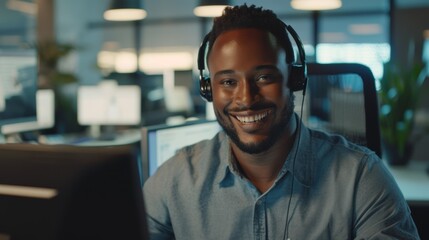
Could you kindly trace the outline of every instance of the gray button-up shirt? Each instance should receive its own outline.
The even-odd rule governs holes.
[[[395,181],[382,162],[373,152],[346,141],[343,137],[330,135],[303,127],[301,133],[301,142],[298,147],[297,140],[274,184],[269,190],[262,194],[245,178],[235,169],[228,138],[222,131],[213,138],[182,149],[171,159],[161,166],[155,174],[145,182],[144,190],[146,207],[151,239],[215,240],[232,239],[270,239],[275,240],[284,239],[287,223],[290,240],[331,239],[419,239],[416,228],[410,215],[409,209]],[[293,170],[293,160],[295,150],[298,151]],[[291,195],[291,186],[293,177],[293,191]],[[289,214],[286,213],[290,203]]]

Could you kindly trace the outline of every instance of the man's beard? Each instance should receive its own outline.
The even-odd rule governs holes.
[[[270,147],[274,145],[277,140],[284,134],[286,129],[290,123],[294,112],[294,96],[292,93],[287,103],[281,112],[281,116],[280,121],[274,124],[269,131],[269,135],[266,139],[259,143],[245,143],[240,140],[236,130],[232,123],[221,117],[220,113],[216,110],[217,119],[219,123],[225,132],[236,146],[242,151],[251,154],[256,154],[261,153],[267,151]],[[229,116],[228,112],[225,108],[223,111],[224,116]]]

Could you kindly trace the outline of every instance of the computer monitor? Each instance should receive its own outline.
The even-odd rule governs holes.
[[[37,60],[36,51],[33,49],[17,49],[13,50],[0,50],[0,128],[12,127],[15,132],[23,131],[27,131],[28,125],[25,123],[33,123],[37,122],[36,102],[36,93],[38,85],[37,74]],[[0,134],[4,133],[3,129]]]
[[[191,121],[178,125],[168,125],[164,124],[151,126],[142,127],[142,138],[141,142],[142,146],[141,148],[142,156],[142,167],[143,179],[145,180],[150,176],[154,174],[158,167],[175,154],[177,150],[185,146],[193,144],[205,139],[209,139],[215,136],[221,129],[221,128],[217,121],[201,120],[197,120],[195,121]]]
[[[141,122],[141,90],[139,86],[135,85],[118,85],[116,81],[112,80],[104,80],[95,86],[80,86],[78,90],[77,110],[78,124],[85,126],[90,126],[90,133],[91,137],[109,140],[116,138],[115,126],[140,126]]]
[[[83,147],[60,145],[42,145],[19,143],[15,144],[0,144],[0,239],[21,240],[34,240],[41,239],[46,240],[91,239],[146,239],[147,230],[144,212],[144,205],[142,192],[135,153],[135,145],[126,145],[107,147]]]
[[[78,122],[82,125],[139,125],[141,120],[141,94],[140,87],[136,85],[117,85],[117,82],[103,80],[98,86],[80,86],[78,90]]]
[[[19,121],[12,123],[5,124],[1,126],[1,133],[5,135],[16,134],[16,133],[46,129],[53,127],[55,123],[55,97],[53,89],[39,89],[36,93],[36,120]]]

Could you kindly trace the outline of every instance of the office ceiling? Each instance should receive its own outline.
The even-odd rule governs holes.
[[[36,24],[35,16],[31,11],[31,4],[35,5],[35,0],[0,0],[0,45],[5,42],[12,42],[16,41],[16,36],[20,36],[29,35],[29,31],[34,31]],[[194,17],[192,10],[199,0],[143,0],[144,6],[148,13],[147,19],[171,19],[187,17]],[[336,12],[369,11],[388,11],[389,7],[389,0],[343,0],[343,7],[331,12]],[[305,12],[292,9],[290,5],[290,0],[232,0],[232,4],[236,5],[245,3],[252,4],[266,8],[271,9],[278,14],[284,14],[282,15],[305,13]],[[103,21],[101,11],[108,6],[110,0],[92,0],[87,2],[84,1],[84,5],[92,6],[93,9],[98,7],[98,13],[94,14],[93,21]],[[406,8],[429,7],[429,0],[395,0],[396,4],[398,8]],[[55,4],[82,4],[82,1],[55,0]],[[18,5],[15,10],[10,10],[10,2],[20,2],[25,5]]]
[[[148,13],[148,18],[162,18],[178,16],[193,16],[192,10],[199,0],[142,0]],[[0,27],[8,26],[10,28],[26,23],[25,17],[32,17],[33,13],[30,13],[31,4],[35,5],[35,0],[0,0]],[[342,0],[343,5],[340,9],[334,10],[336,12],[353,11],[357,11],[368,10],[366,11],[382,10],[387,11],[389,7],[389,0]],[[262,1],[258,0],[231,0],[233,5],[244,4],[242,3],[253,4],[274,10],[277,14],[289,13],[287,14],[303,12],[292,9],[290,5],[290,0],[266,0]],[[394,0],[397,7],[402,8],[429,7],[429,0]],[[105,8],[110,0],[91,0],[92,4],[96,3]],[[16,6],[15,10],[10,11],[11,2],[18,3],[12,5]],[[54,3],[61,4],[62,0],[54,0]],[[76,4],[80,4],[78,0]]]
[[[192,10],[199,0],[183,0],[179,1],[175,0],[143,0],[146,9],[148,13],[148,18],[168,18],[180,16],[180,17],[192,15]],[[343,5],[340,9],[332,10],[336,12],[355,11],[372,11],[376,10],[381,11],[387,11],[389,8],[389,0],[342,0]],[[262,1],[258,0],[231,0],[233,5],[237,5],[245,3],[250,4],[254,4],[258,6],[262,6],[266,8],[271,9],[278,14],[283,14],[298,13],[303,12],[292,9],[290,5],[290,0],[266,0]],[[412,8],[416,7],[429,6],[429,0],[395,0],[396,6],[399,8]]]
[[[336,11],[365,10],[363,9],[369,10],[373,9],[384,10],[388,9],[389,4],[389,0],[342,0],[342,7]],[[290,4],[290,0],[264,0],[263,5],[269,8],[274,9],[284,9],[288,11],[296,11],[291,8]],[[395,0],[395,4],[396,4],[398,8],[408,8],[420,6],[429,6],[429,1],[425,0]],[[256,5],[260,4],[263,2],[256,0],[233,0],[233,4],[239,4],[247,2],[248,3],[252,3]]]

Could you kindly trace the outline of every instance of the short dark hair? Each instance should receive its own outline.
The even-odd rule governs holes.
[[[293,63],[295,58],[292,45],[286,29],[285,23],[279,19],[273,11],[252,5],[248,6],[245,4],[240,6],[226,7],[222,15],[214,19],[212,29],[210,33],[208,51],[209,53],[217,37],[224,32],[235,29],[246,28],[255,28],[267,31],[274,35],[278,43],[286,52],[286,63]]]

